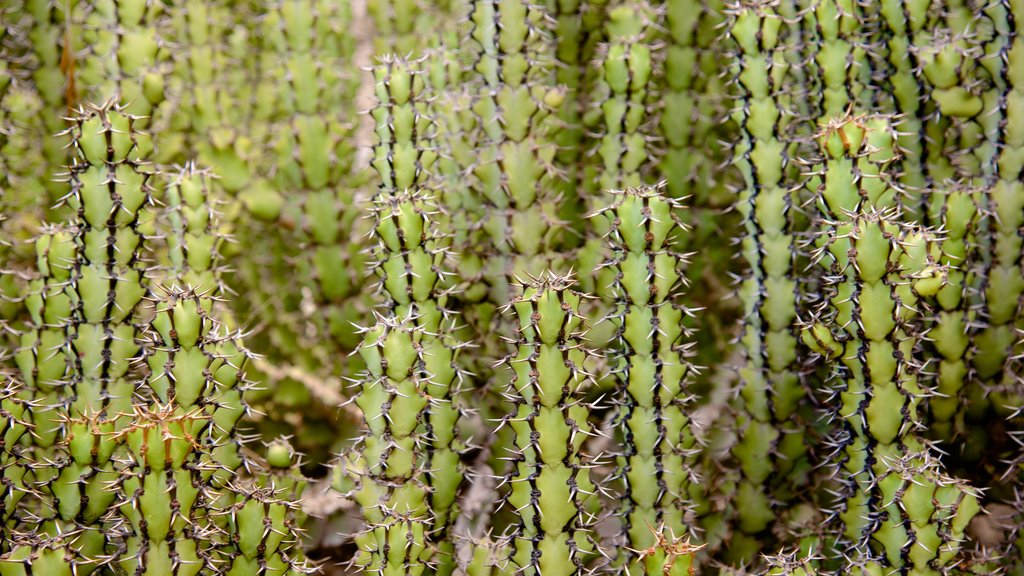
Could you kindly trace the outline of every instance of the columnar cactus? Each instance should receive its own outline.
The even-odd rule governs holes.
[[[798,365],[797,342],[794,326],[799,298],[797,273],[801,268],[796,235],[800,230],[798,214],[800,179],[790,156],[795,153],[796,132],[788,112],[794,106],[787,88],[789,63],[785,60],[784,39],[780,38],[784,23],[776,11],[776,1],[738,3],[730,8],[730,34],[738,46],[736,78],[742,95],[733,115],[742,136],[733,151],[733,161],[745,178],[736,204],[743,221],[745,236],[741,247],[747,270],[739,290],[745,310],[741,346],[744,361],[740,364],[736,422],[738,440],[731,452],[741,474],[731,508],[739,531],[732,536],[735,543],[743,540],[742,533],[752,537],[768,528],[775,515],[774,508],[793,496],[791,491],[806,463],[806,426],[796,414],[805,394]],[[737,553],[752,556],[752,552],[737,543],[733,545]]]
[[[69,74],[80,98],[86,102],[94,102],[113,97],[124,103],[125,111],[138,117],[139,128],[151,127],[151,119],[166,117],[158,108],[165,102],[165,79],[171,68],[169,47],[162,40],[170,23],[165,4],[137,0],[117,2],[98,0],[74,3],[66,17],[70,18],[75,34],[68,34],[62,30],[65,51],[72,50],[67,56],[76,61]],[[67,106],[75,106],[78,102],[68,101]],[[151,141],[144,145],[152,146],[156,143]]]
[[[248,321],[249,314],[271,319],[247,340],[250,345],[274,351],[253,376],[269,384],[251,391],[248,399],[261,414],[260,431],[268,440],[292,429],[284,414],[290,411],[302,414],[302,433],[294,437],[295,444],[316,463],[325,463],[334,444],[347,434],[334,405],[341,391],[338,378],[356,375],[361,367],[358,357],[349,355],[360,342],[354,326],[368,314],[369,302],[361,290],[365,266],[363,236],[367,231],[359,218],[364,199],[356,188],[366,180],[357,174],[352,139],[357,130],[353,105],[358,78],[347,71],[353,53],[351,4],[304,0],[267,0],[258,7],[264,15],[257,31],[261,49],[257,60],[260,79],[252,121],[259,124],[250,136],[256,155],[246,160],[251,180],[237,196],[245,209],[233,231],[241,244],[251,246],[257,257],[240,259],[232,288],[245,295],[239,320]],[[352,361],[334,362],[338,356]]]
[[[592,407],[584,402],[580,391],[588,384],[591,352],[584,347],[585,320],[578,313],[581,296],[569,289],[573,281],[549,273],[542,278],[522,283],[523,294],[511,300],[505,310],[519,320],[514,343],[517,349],[502,361],[514,375],[504,395],[514,408],[501,422],[515,432],[515,450],[508,456],[513,465],[502,482],[509,487],[502,504],[516,511],[517,515],[508,535],[509,570],[528,575],[579,576],[590,572],[587,562],[597,549],[592,535],[594,519],[586,509],[586,499],[593,497],[596,489],[590,477],[592,461],[582,450],[583,443],[590,434],[589,413]]]
[[[690,426],[690,394],[688,387],[694,371],[687,358],[691,355],[689,335],[681,321],[689,312],[679,302],[685,282],[683,256],[676,251],[684,227],[679,220],[677,203],[665,197],[663,189],[645,188],[616,193],[613,203],[600,217],[606,217],[611,228],[608,240],[613,256],[606,265],[615,273],[612,286],[616,299],[611,318],[618,332],[612,368],[620,381],[616,395],[625,451],[619,455],[617,475],[622,485],[622,539],[619,549],[627,552],[620,557],[630,574],[688,574],[692,565],[693,555],[673,556],[657,545],[659,537],[679,538],[696,536],[691,499],[700,483],[694,471],[698,445]],[[639,552],[651,549],[651,553],[638,556]]]
[[[843,456],[835,465],[835,474],[843,486],[836,513],[843,523],[843,539],[848,551],[883,568],[935,569],[954,565],[967,523],[978,510],[977,497],[967,486],[944,475],[918,430],[925,391],[918,380],[921,367],[915,358],[919,352],[921,333],[917,316],[922,296],[933,296],[942,285],[942,270],[935,262],[937,248],[929,233],[898,223],[892,210],[880,212],[864,207],[825,224],[821,233],[827,242],[819,254],[832,282],[853,288],[848,298],[839,293],[828,303],[832,311],[807,326],[802,337],[815,353],[841,361],[834,374],[836,411],[839,429],[832,441]],[[828,139],[836,146],[841,138]]]
[[[656,117],[648,112],[654,106],[649,89],[657,55],[650,45],[660,21],[660,13],[648,2],[625,3],[609,9],[605,32],[607,44],[600,48],[596,64],[600,69],[597,82],[591,94],[590,113],[601,116],[595,127],[602,133],[591,152],[595,157],[583,175],[583,180],[597,186],[584,200],[591,214],[608,205],[609,191],[638,187],[651,179],[655,158],[650,136]],[[589,220],[590,228],[588,237],[577,255],[576,267],[580,270],[593,271],[609,258],[609,247],[603,237],[609,232],[607,219],[599,218]],[[598,294],[611,283],[610,270],[603,273],[590,273],[580,278],[580,288],[589,293]],[[597,345],[602,347],[612,339],[611,326],[598,322],[592,335]],[[601,318],[608,314],[607,301],[599,301],[590,315]]]
[[[217,184],[209,171],[200,169],[190,163],[178,171],[168,184],[164,194],[167,207],[166,218],[169,229],[166,234],[169,270],[165,274],[183,288],[191,288],[202,294],[222,291],[219,269],[216,264],[220,261],[220,248],[225,239],[218,228],[218,214],[215,208],[217,201],[212,189]]]
[[[368,329],[360,351],[368,366],[355,403],[362,409],[367,433],[360,442],[360,457],[348,465],[356,483],[355,499],[362,505],[368,531],[356,538],[363,554],[356,561],[372,572],[382,574],[408,574],[429,570],[450,575],[455,565],[454,542],[450,530],[457,513],[455,502],[462,480],[457,427],[461,408],[457,395],[462,376],[456,360],[461,346],[454,337],[456,318],[448,312],[447,239],[438,234],[433,218],[436,209],[426,194],[434,153],[429,146],[433,131],[425,98],[423,73],[406,61],[389,58],[376,69],[378,105],[374,110],[378,140],[373,163],[381,182],[374,204],[377,243],[375,267],[385,299],[376,326]]]
[[[219,569],[228,574],[303,574],[311,571],[299,547],[293,486],[277,486],[266,472],[254,478],[242,471],[252,467],[246,462],[236,425],[247,409],[242,396],[248,383],[244,372],[249,353],[237,342],[237,334],[225,332],[212,314],[213,300],[190,289],[171,288],[159,299],[146,336],[145,359],[149,372],[138,395],[145,400],[136,407],[131,423],[119,436],[125,446],[120,459],[124,495],[125,545],[128,552],[119,561],[127,572],[139,574],[200,574]],[[173,493],[178,506],[167,509],[167,493]],[[278,493],[287,489],[287,498]]]
[[[128,369],[136,352],[136,309],[146,293],[143,224],[139,219],[150,199],[149,169],[139,155],[139,133],[134,130],[134,117],[110,103],[85,110],[76,118],[70,132],[77,160],[68,168],[71,190],[67,202],[79,215],[75,226],[46,233],[37,240],[39,278],[33,284],[28,302],[31,319],[24,333],[16,359],[23,380],[33,399],[32,458],[36,461],[52,461],[60,464],[36,470],[33,480],[39,497],[27,506],[39,520],[18,546],[24,550],[34,546],[33,535],[55,537],[81,529],[83,535],[67,542],[83,560],[113,553],[117,533],[102,521],[114,500],[117,475],[112,458],[113,444],[102,440],[125,425],[119,415],[131,412],[134,389]],[[24,554],[15,549],[12,558]],[[94,570],[92,563],[82,570]]]
[[[3,424],[0,428],[0,538],[5,543],[0,545],[0,556],[7,553],[9,548],[8,543],[15,537],[12,529],[16,527],[16,514],[19,503],[29,491],[25,481],[28,477],[30,459],[25,454],[26,444],[25,439],[31,427],[31,408],[23,388],[10,376],[5,374],[3,387],[0,391],[0,414]]]
[[[525,273],[538,275],[548,267],[553,254],[547,251],[559,233],[559,199],[553,192],[562,176],[552,169],[559,123],[556,112],[564,102],[564,90],[555,84],[554,63],[554,41],[544,10],[524,0],[493,0],[475,3],[469,20],[473,26],[470,47],[475,59],[473,68],[479,79],[477,100],[473,109],[479,116],[495,120],[480,126],[475,140],[479,155],[474,173],[479,186],[476,192],[486,203],[481,219],[491,247],[497,254],[489,259],[487,277],[492,293],[491,301],[499,305],[507,301],[516,276]]]

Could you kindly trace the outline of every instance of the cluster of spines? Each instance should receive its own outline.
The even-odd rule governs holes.
[[[777,1],[739,3],[730,8],[730,34],[737,47],[735,76],[740,96],[733,115],[742,136],[733,149],[734,161],[743,176],[736,203],[745,230],[741,248],[747,271],[739,287],[744,319],[740,338],[743,360],[739,367],[735,423],[738,439],[731,451],[740,474],[731,506],[737,529],[731,537],[736,541],[754,537],[771,525],[775,509],[784,503],[806,462],[805,429],[797,413],[805,393],[798,365],[798,343],[794,328],[799,295],[798,199],[799,177],[791,157],[795,152],[797,133],[791,123],[790,112],[799,93],[788,86],[790,64],[786,61],[784,23],[777,10]],[[735,543],[737,554],[745,547]]]
[[[619,380],[615,400],[618,405],[617,422],[622,428],[620,443],[626,449],[618,456],[617,477],[622,486],[620,551],[636,551],[619,558],[631,573],[687,574],[693,564],[693,555],[674,555],[658,543],[668,533],[673,539],[696,536],[691,500],[699,480],[694,472],[698,445],[690,424],[690,384],[695,369],[690,365],[690,334],[683,325],[683,317],[690,313],[679,302],[686,281],[684,274],[685,256],[676,250],[686,227],[679,221],[679,204],[665,196],[664,188],[641,188],[615,193],[611,204],[599,217],[607,218],[610,229],[607,239],[613,256],[605,265],[615,274],[611,287],[616,297],[611,319],[616,329],[612,370]]]
[[[522,295],[511,299],[505,310],[518,321],[512,342],[516,348],[503,362],[513,377],[504,395],[512,408],[500,424],[513,430],[515,441],[509,453],[502,455],[512,465],[502,481],[505,491],[501,505],[517,512],[506,534],[508,569],[521,574],[577,576],[590,572],[588,564],[598,551],[593,531],[595,519],[586,504],[588,499],[597,498],[595,485],[591,478],[592,459],[583,451],[583,443],[592,434],[589,419],[591,408],[581,393],[591,379],[592,356],[583,339],[585,322],[579,313],[581,296],[570,289],[573,280],[547,273],[544,277],[522,283]]]

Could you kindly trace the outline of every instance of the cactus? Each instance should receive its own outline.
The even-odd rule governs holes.
[[[843,523],[843,537],[848,548],[887,568],[913,567],[918,570],[953,565],[968,521],[977,511],[977,496],[968,487],[943,475],[914,426],[921,420],[920,405],[925,392],[918,381],[920,366],[913,358],[919,353],[920,333],[916,316],[921,297],[937,294],[942,282],[942,269],[935,264],[935,244],[927,233],[898,224],[892,211],[879,212],[864,207],[828,223],[823,230],[827,243],[819,255],[833,281],[853,290],[848,298],[839,293],[831,300],[829,317],[810,323],[804,332],[804,340],[815,352],[842,362],[835,376],[840,428],[833,442],[843,455],[834,472],[844,486],[836,513]],[[879,545],[877,556],[867,552],[869,540]],[[871,502],[883,503],[873,510]]]
[[[269,383],[250,391],[247,399],[262,415],[259,426],[264,439],[274,438],[293,427],[283,416],[291,410],[301,414],[302,432],[293,438],[298,448],[309,455],[312,465],[326,463],[335,444],[354,433],[350,422],[340,419],[334,405],[342,397],[338,377],[352,377],[361,369],[357,356],[349,362],[333,362],[333,357],[348,357],[360,340],[353,325],[368,315],[368,300],[360,294],[365,263],[361,238],[366,231],[359,217],[364,199],[357,189],[366,178],[357,175],[351,141],[356,126],[349,105],[357,85],[345,69],[354,49],[345,32],[353,23],[348,3],[277,0],[260,3],[265,15],[258,30],[262,48],[258,63],[268,91],[284,82],[284,97],[258,100],[253,116],[264,125],[252,137],[258,155],[247,161],[250,181],[238,196],[247,213],[235,217],[242,224],[232,230],[240,243],[254,247],[259,258],[238,258],[238,272],[230,282],[233,289],[246,296],[241,307],[241,323],[268,313],[275,318],[246,341],[252,346],[276,352],[254,366],[254,378]]]
[[[506,311],[517,316],[516,350],[502,361],[514,375],[505,393],[513,409],[501,422],[515,432],[515,450],[508,456],[513,466],[502,482],[509,488],[501,504],[517,511],[517,517],[507,536],[509,568],[525,574],[581,575],[588,572],[587,562],[596,549],[591,532],[594,520],[586,508],[587,499],[593,497],[596,489],[590,477],[591,459],[580,449],[590,432],[588,413],[592,407],[582,402],[580,391],[590,377],[590,352],[585,347],[582,339],[585,322],[579,315],[581,296],[570,289],[571,279],[548,274],[543,278],[522,283],[522,294],[509,302]]]
[[[685,283],[683,256],[674,251],[684,230],[677,213],[679,206],[658,189],[635,189],[616,194],[613,204],[599,217],[606,217],[611,228],[608,242],[615,256],[606,264],[614,274],[613,289],[617,298],[612,318],[617,334],[614,369],[620,379],[615,401],[620,405],[617,419],[623,429],[622,442],[626,449],[618,458],[617,475],[623,484],[621,509],[623,550],[654,550],[645,556],[624,555],[623,562],[628,562],[630,573],[686,574],[691,570],[692,555],[673,557],[656,544],[657,532],[665,531],[678,537],[694,536],[692,500],[700,483],[694,472],[698,447],[689,423],[689,383],[694,371],[689,362],[690,335],[682,325],[682,317],[690,313],[678,303]]]
[[[133,128],[135,118],[110,103],[81,111],[70,132],[77,159],[69,168],[70,194],[67,202],[80,214],[74,227],[53,229],[36,240],[39,278],[33,282],[27,304],[31,318],[22,335],[16,362],[33,403],[32,461],[59,461],[57,466],[37,469],[32,480],[38,497],[27,503],[29,513],[39,518],[25,540],[17,539],[11,557],[43,552],[32,539],[37,535],[42,545],[67,546],[66,552],[83,561],[113,552],[117,535],[104,518],[116,494],[106,487],[117,479],[111,444],[102,439],[125,426],[119,415],[130,412],[134,389],[129,375],[130,361],[137,354],[135,312],[145,294],[142,232],[146,224],[138,220],[150,200],[149,169],[139,156],[139,135]],[[79,530],[81,534],[69,539],[61,536]],[[80,569],[90,573],[96,566],[90,564]]]
[[[357,562],[372,573],[395,574],[430,569],[448,575],[454,570],[455,551],[450,529],[457,515],[455,501],[462,481],[457,424],[460,415],[459,386],[463,378],[458,365],[458,351],[462,346],[454,337],[455,319],[448,310],[446,239],[437,233],[431,199],[425,195],[434,154],[427,143],[432,136],[427,108],[422,98],[424,75],[404,60],[388,59],[375,70],[379,103],[374,112],[379,138],[373,163],[382,184],[374,203],[377,242],[375,267],[385,299],[376,326],[368,328],[360,352],[368,365],[356,403],[363,412],[367,433],[360,442],[360,460],[351,464],[358,485],[354,497],[363,508],[369,530],[356,538],[363,553]]]
[[[171,289],[157,301],[155,313],[147,332],[146,361],[150,372],[141,391],[147,402],[136,407],[132,423],[119,434],[125,446],[121,474],[126,502],[124,512],[126,524],[125,546],[135,553],[122,555],[121,566],[130,573],[157,574],[172,567],[198,574],[222,566],[226,574],[302,574],[312,572],[298,547],[299,530],[292,502],[277,493],[290,487],[265,482],[270,475],[255,478],[238,474],[246,465],[236,424],[247,409],[243,400],[247,351],[237,342],[237,334],[226,333],[211,315],[213,300],[192,290]],[[166,510],[167,493],[174,493],[179,508]]]
[[[795,208],[801,201],[797,193],[800,183],[788,156],[796,151],[796,128],[788,124],[787,112],[793,104],[785,88],[789,68],[781,49],[785,44],[780,35],[783,22],[771,2],[736,5],[731,13],[730,32],[739,49],[737,79],[743,89],[742,100],[733,114],[743,136],[734,150],[734,161],[745,177],[736,202],[746,231],[741,250],[748,269],[739,289],[745,312],[742,339],[743,362],[739,367],[739,394],[736,403],[736,422],[738,441],[731,450],[741,476],[737,484],[732,511],[739,531],[751,538],[768,528],[774,516],[774,509],[793,498],[792,483],[798,483],[806,465],[806,424],[797,413],[806,392],[801,381],[794,324],[799,300],[798,271],[801,267],[796,235],[802,228]],[[753,555],[739,545],[735,553]],[[734,533],[735,541],[743,537]]]
[[[385,574],[856,574],[1019,574],[1022,570],[1022,323],[1019,74],[1019,0],[360,0],[9,0],[0,14],[0,575],[299,575],[347,559],[358,571]]]

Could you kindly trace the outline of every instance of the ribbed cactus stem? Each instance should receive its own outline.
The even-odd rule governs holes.
[[[550,251],[559,232],[557,184],[563,177],[555,168],[553,162],[560,125],[557,112],[565,101],[565,90],[556,85],[554,66],[555,42],[544,10],[524,0],[490,0],[475,3],[470,18],[473,27],[470,45],[475,57],[474,69],[481,78],[474,110],[479,116],[496,120],[480,125],[476,136],[479,155],[475,172],[481,196],[486,204],[481,219],[496,255],[488,259],[488,277],[494,303],[501,305],[510,298],[509,288],[517,275],[528,274],[540,275],[546,268],[558,266],[559,255]]]
[[[612,204],[598,217],[606,218],[611,230],[607,240],[613,257],[605,264],[614,272],[613,290],[615,301],[611,319],[617,330],[613,367],[619,381],[616,397],[625,451],[618,456],[617,476],[622,484],[622,503],[619,509],[622,521],[621,561],[631,574],[688,574],[693,564],[693,554],[672,555],[670,548],[659,545],[676,539],[700,536],[691,512],[691,499],[700,483],[694,471],[698,445],[690,426],[691,397],[688,387],[694,371],[689,362],[691,337],[681,321],[689,312],[679,302],[685,284],[685,257],[677,251],[680,236],[686,229],[679,219],[679,204],[667,198],[662,188],[643,188],[614,193]]]
[[[169,182],[165,191],[166,216],[169,226],[166,237],[170,268],[167,272],[168,279],[184,288],[190,288],[200,293],[217,293],[221,291],[221,271],[216,265],[219,259],[219,251],[225,239],[219,227],[219,214],[216,209],[217,199],[213,193],[216,182],[209,171],[201,169],[190,163],[178,171]]]
[[[138,127],[150,127],[151,119],[162,115],[157,110],[165,101],[165,80],[171,67],[170,52],[162,40],[170,23],[165,5],[151,3],[144,0],[129,0],[115,3],[89,1],[74,3],[65,18],[70,18],[80,32],[75,35],[62,30],[63,41],[73,44],[64,48],[74,50],[77,55],[69,56],[78,60],[73,68],[74,84],[84,101],[99,101],[113,96],[125,103],[125,111],[138,117]],[[77,106],[78,102],[69,99],[67,106]],[[156,145],[154,141],[145,145]]]
[[[236,425],[248,409],[242,396],[249,383],[244,373],[249,354],[238,341],[238,334],[226,331],[213,315],[213,300],[192,290],[172,288],[159,298],[147,332],[146,360],[148,375],[138,394],[146,401],[137,406],[131,423],[120,435],[126,453],[120,458],[125,498],[126,548],[133,553],[122,556],[121,566],[131,574],[198,573],[222,568],[227,574],[304,574],[313,570],[304,559],[296,537],[301,535],[293,498],[298,497],[292,486],[278,486],[266,471],[251,466],[242,452],[243,442]],[[166,507],[168,493],[179,507]]]
[[[514,408],[501,423],[515,432],[515,449],[508,457],[513,467],[503,480],[509,490],[502,504],[518,512],[508,535],[509,569],[516,573],[538,576],[577,576],[591,572],[586,563],[596,547],[592,531],[594,522],[586,507],[586,500],[597,497],[590,477],[592,461],[582,450],[583,443],[591,433],[589,421],[590,406],[584,402],[581,389],[590,381],[591,354],[583,341],[584,319],[579,314],[581,296],[570,289],[571,279],[546,274],[543,278],[522,283],[522,294],[509,302],[506,311],[516,317],[515,351],[503,360],[513,378],[504,395]]]
[[[851,106],[860,101],[863,92],[870,87],[865,84],[870,74],[867,55],[870,47],[865,41],[861,9],[856,2],[848,0],[825,0],[816,4],[813,12],[817,26],[818,43],[816,47],[815,60],[821,83],[821,113],[826,117],[837,117],[847,112]]]
[[[794,105],[787,90],[788,67],[781,35],[784,22],[776,11],[776,1],[738,3],[730,8],[730,33],[738,48],[735,73],[741,96],[732,115],[739,126],[741,139],[735,146],[733,163],[743,174],[736,205],[743,222],[744,238],[741,246],[746,272],[739,289],[745,312],[741,340],[742,361],[739,366],[739,393],[735,403],[738,440],[731,450],[741,475],[731,509],[740,532],[753,537],[767,528],[775,516],[774,508],[793,496],[792,489],[806,463],[805,427],[797,413],[805,394],[799,373],[795,327],[799,275],[801,270],[796,207],[801,182],[790,157],[795,151],[795,127],[790,125],[789,111]]]
[[[462,378],[456,359],[461,345],[454,337],[456,318],[448,312],[447,239],[437,231],[434,219],[436,209],[425,191],[436,154],[430,149],[433,127],[428,112],[422,72],[406,61],[388,58],[376,69],[378,104],[373,113],[376,120],[378,141],[373,164],[379,174],[380,188],[374,200],[376,269],[384,299],[376,326],[368,330],[360,352],[369,367],[356,402],[363,412],[367,433],[361,441],[361,459],[352,466],[357,476],[355,498],[363,507],[369,530],[356,538],[363,553],[357,561],[368,571],[381,574],[452,573],[455,557],[450,529],[456,516],[455,502],[463,477],[457,428],[461,408],[457,396]]]
[[[714,182],[713,169],[722,152],[715,149],[716,120],[720,119],[721,100],[725,96],[723,83],[717,71],[720,65],[721,52],[717,50],[718,35],[714,32],[724,21],[724,3],[720,0],[671,0],[665,3],[664,20],[668,34],[665,52],[664,70],[654,70],[664,84],[663,105],[660,115],[660,130],[666,149],[660,165],[660,173],[667,183],[669,195],[676,198],[693,197],[691,201],[702,208],[716,204],[715,191],[721,188]]]
[[[26,480],[30,480],[28,464],[32,461],[26,452],[28,436],[32,424],[31,419],[32,415],[28,396],[23,387],[7,375],[0,375],[4,380],[0,393],[0,473],[0,542],[0,557],[8,552],[14,535],[12,530],[17,527],[17,514],[19,510],[19,504],[29,491]]]
[[[106,524],[107,508],[115,501],[117,476],[112,459],[113,444],[105,438],[125,425],[121,415],[131,412],[134,387],[128,374],[131,361],[137,354],[136,310],[146,293],[144,249],[140,218],[150,201],[149,170],[139,155],[139,133],[134,130],[134,118],[112,103],[81,110],[70,130],[76,160],[69,168],[70,191],[66,201],[79,214],[73,227],[51,230],[37,239],[38,275],[27,301],[30,318],[16,356],[22,379],[32,396],[34,413],[33,458],[59,464],[37,470],[34,480],[39,495],[31,505],[40,522],[32,525],[32,534],[57,536],[75,526],[84,533],[71,544],[83,560],[116,553],[117,531]],[[35,546],[30,538],[22,546]]]
[[[843,487],[837,514],[843,525],[843,540],[848,549],[884,568],[937,569],[955,564],[967,523],[978,510],[977,496],[968,486],[945,475],[920,433],[922,402],[927,393],[919,381],[921,365],[917,360],[921,338],[919,311],[923,305],[921,298],[934,296],[943,285],[943,269],[935,263],[938,247],[931,233],[898,222],[894,212],[865,209],[825,223],[821,233],[828,241],[819,254],[832,282],[853,287],[848,299],[840,292],[831,302],[831,316],[808,324],[803,339],[818,354],[841,361],[834,376],[836,411],[839,429],[832,441],[841,455],[834,472]]]
[[[656,163],[655,151],[650,136],[656,116],[650,112],[653,108],[652,77],[659,51],[651,48],[662,14],[649,2],[630,2],[610,7],[604,30],[606,42],[599,50],[595,65],[601,69],[590,97],[591,113],[601,117],[596,127],[601,134],[596,140],[589,172],[584,174],[584,181],[595,183],[598,188],[585,197],[588,213],[594,213],[609,205],[610,191],[638,187],[651,181]],[[604,218],[589,219],[588,236],[576,259],[576,268],[585,271],[598,270],[601,264],[609,259],[609,247],[603,238],[608,232],[608,221]],[[599,294],[611,281],[609,270],[581,275],[580,288],[588,293]],[[592,336],[597,346],[602,347],[612,339],[611,326],[599,321]],[[597,302],[594,310],[586,313],[595,317],[606,317],[608,300]]]

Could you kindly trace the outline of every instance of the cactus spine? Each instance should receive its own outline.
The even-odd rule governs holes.
[[[616,299],[612,320],[618,332],[613,369],[618,375],[619,384],[616,397],[625,450],[618,458],[618,476],[623,486],[621,550],[652,551],[644,556],[622,554],[630,574],[689,574],[694,557],[683,553],[675,557],[657,543],[668,534],[671,539],[695,536],[691,498],[698,483],[694,470],[697,444],[689,423],[690,384],[693,371],[688,359],[691,353],[688,331],[683,327],[682,319],[689,312],[678,303],[685,283],[683,255],[675,251],[684,228],[677,213],[680,206],[657,188],[645,188],[616,193],[612,204],[600,217],[607,217],[611,229],[608,239],[613,257],[606,265],[615,273],[612,286]]]
[[[591,433],[588,421],[590,407],[582,401],[581,390],[590,378],[590,353],[583,344],[584,319],[578,314],[582,296],[570,290],[571,280],[549,274],[543,278],[524,283],[522,295],[512,299],[505,309],[519,320],[514,343],[517,349],[503,361],[513,375],[505,395],[514,408],[501,423],[515,432],[515,452],[509,456],[513,465],[503,481],[510,487],[503,504],[519,512],[508,535],[509,568],[518,573],[533,575],[577,576],[589,572],[586,563],[597,548],[591,534],[594,520],[586,508],[586,500],[593,496],[596,489],[590,477],[591,460],[582,450],[582,444]]]

